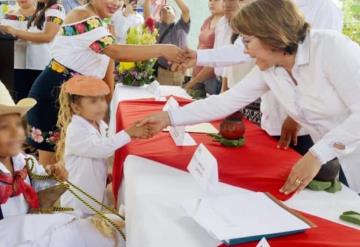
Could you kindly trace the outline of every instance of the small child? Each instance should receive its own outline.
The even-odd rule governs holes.
[[[37,162],[35,158],[23,153],[21,148],[25,138],[25,131],[22,124],[22,116],[36,104],[35,100],[30,98],[22,99],[16,105],[5,86],[0,82],[0,240],[0,246],[35,246],[39,247],[74,246],[80,247],[99,246],[106,247],[121,246],[125,246],[124,240],[114,229],[104,225],[104,222],[93,216],[90,218],[79,218],[74,214],[61,213],[51,214],[29,214],[30,209],[40,209],[42,201],[37,192],[46,189],[55,185],[56,181],[51,179],[43,180],[29,179],[30,170],[26,166],[26,159],[31,158],[34,162],[34,166],[30,168],[32,173],[39,175],[53,175],[62,180],[66,180],[68,176],[63,164],[59,163],[43,167]],[[109,215],[105,215],[112,219],[113,223],[123,228],[124,222],[117,220]]]
[[[58,126],[61,130],[61,136],[57,146],[57,156],[58,160],[64,160],[67,169],[69,173],[69,180],[99,201],[103,202],[106,187],[107,173],[107,159],[113,155],[116,150],[124,146],[130,142],[132,138],[146,138],[150,137],[150,131],[147,127],[141,128],[134,125],[110,137],[107,134],[108,126],[103,120],[106,115],[108,108],[106,97],[110,92],[108,85],[102,80],[86,76],[75,76],[63,84],[60,94],[60,107],[58,121]],[[68,191],[61,198],[61,205],[65,207],[70,207],[81,210],[85,214],[93,214],[93,211],[83,204]],[[94,203],[90,204],[97,209],[101,210],[100,206]]]

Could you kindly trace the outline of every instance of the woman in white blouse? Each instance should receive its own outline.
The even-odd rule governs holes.
[[[38,75],[37,71],[35,74],[32,70],[26,70],[26,50],[27,46],[26,41],[22,40],[16,40],[14,47],[14,86],[15,100],[16,102],[21,99],[27,97],[29,91],[31,87],[32,83]],[[36,3],[35,0],[17,0],[16,2],[19,7],[8,12],[3,20],[1,20],[1,25],[8,25],[21,30],[27,30],[28,21],[35,12],[35,7]]]
[[[31,81],[27,78],[23,79],[31,85],[27,85],[29,90],[34,81],[45,68],[51,59],[50,50],[52,42],[60,29],[60,27],[65,17],[65,13],[63,7],[58,2],[58,0],[38,0],[37,3],[35,12],[28,21],[27,30],[20,28],[15,28],[14,26],[6,25],[0,26],[0,31],[10,34],[19,39],[27,42],[26,49],[25,67],[28,72],[25,77],[31,77]]]
[[[318,173],[322,165],[338,157],[350,187],[360,193],[360,168],[359,164],[360,150],[360,46],[341,34],[333,31],[317,30],[310,31],[309,26],[297,8],[291,0],[257,0],[244,7],[237,15],[233,22],[233,28],[242,35],[246,53],[256,59],[256,66],[243,80],[228,91],[218,96],[213,96],[205,100],[195,102],[184,107],[150,116],[143,120],[139,125],[147,123],[152,124],[154,133],[169,125],[185,125],[209,121],[222,118],[234,112],[250,103],[270,90],[285,110],[287,114],[309,132],[315,144],[294,166],[286,182],[279,191],[287,194],[304,189]]]
[[[56,126],[58,114],[58,101],[59,89],[63,82],[68,80],[76,74],[91,76],[101,79],[108,83],[112,92],[114,85],[114,63],[112,59],[124,61],[140,61],[163,56],[170,61],[174,60],[181,51],[178,47],[170,45],[136,46],[116,44],[115,39],[104,19],[109,18],[119,9],[122,1],[116,0],[90,0],[88,4],[74,9],[68,13],[60,30],[54,41],[51,51],[52,60],[34,83],[30,91],[29,96],[37,100],[37,104],[28,114],[28,121],[30,133],[28,135],[28,142],[34,147],[39,150],[39,161],[43,164],[51,164],[55,163],[54,147],[59,137],[59,132]]]

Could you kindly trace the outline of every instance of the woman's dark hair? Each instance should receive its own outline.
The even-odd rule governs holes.
[[[58,3],[58,0],[48,0],[46,4],[43,2],[37,2],[37,5],[35,13],[33,14],[28,23],[28,28],[30,28],[33,23],[37,28],[41,30],[43,27],[45,20],[45,11],[53,5]]]

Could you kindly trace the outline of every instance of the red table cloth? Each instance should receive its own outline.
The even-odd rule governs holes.
[[[278,191],[284,183],[292,167],[300,157],[294,150],[283,151],[276,148],[276,141],[257,126],[245,120],[246,130],[245,137],[247,142],[243,148],[226,148],[215,142],[207,134],[190,134],[198,144],[203,143],[216,158],[218,162],[219,176],[219,181],[254,191],[269,192],[278,199],[285,200],[289,198]],[[128,154],[136,155],[166,164],[172,167],[185,170],[197,146],[187,147],[176,147],[168,132],[163,132],[148,140],[136,140],[116,152],[113,169],[113,189],[116,200],[123,175],[123,162]],[[314,216],[306,215],[318,227],[296,235],[270,240],[271,246],[322,246],[360,246],[360,231],[327,221]],[[116,129],[119,131],[129,126],[134,122],[152,113],[161,111],[165,103],[155,101],[151,99],[122,101],[118,107]],[[180,106],[190,102],[178,99]],[[255,246],[253,243],[240,246]],[[214,122],[217,128],[220,122]]]

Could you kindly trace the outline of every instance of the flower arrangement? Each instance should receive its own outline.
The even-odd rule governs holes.
[[[154,74],[155,70],[153,68],[156,62],[156,59],[152,59],[147,61],[135,62],[121,62],[117,67],[116,71],[117,81],[121,82],[125,85],[132,86],[142,86],[151,83],[155,78]],[[130,28],[128,32],[127,39],[127,44],[136,45],[151,45],[157,42],[158,31],[155,27],[155,22],[152,18],[148,18],[143,25],[136,27]]]

